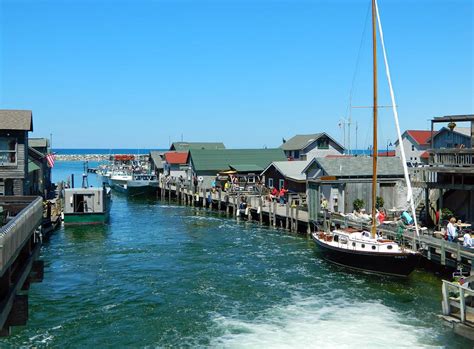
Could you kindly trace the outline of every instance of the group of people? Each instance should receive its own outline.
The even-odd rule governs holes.
[[[279,188],[281,189],[279,191],[276,187],[272,187],[271,189],[270,187],[270,192],[268,198],[269,201],[277,201],[281,204],[279,205],[284,205],[286,202],[286,195],[288,192],[288,190],[283,187]]]
[[[474,243],[473,239],[470,234],[467,230],[463,232],[460,226],[462,222],[461,221],[457,221],[456,218],[452,217],[447,225],[447,227],[445,235],[446,240],[453,242],[462,234],[463,234],[463,246],[467,248],[474,248]]]

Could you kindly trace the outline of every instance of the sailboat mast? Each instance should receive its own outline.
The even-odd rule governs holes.
[[[375,238],[376,232],[376,204],[377,182],[377,159],[378,155],[377,136],[377,118],[378,106],[377,83],[377,48],[376,25],[376,14],[375,1],[377,0],[372,0],[372,26],[373,48],[373,156],[372,192],[372,221],[371,234],[373,238]]]

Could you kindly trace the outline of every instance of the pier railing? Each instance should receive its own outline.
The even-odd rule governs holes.
[[[6,202],[7,198],[0,199],[0,205],[4,207],[12,207],[12,212],[17,214],[6,224],[0,228],[0,275],[3,274],[4,268],[8,266],[11,260],[14,260],[25,243],[38,226],[42,223],[43,211],[42,199],[39,197],[33,198],[31,197],[27,198],[23,197],[17,198],[12,197]],[[17,213],[14,211],[19,209],[23,205],[24,208]]]
[[[459,319],[463,323],[467,323],[474,324],[474,291],[462,285],[443,280],[442,291],[443,298],[442,305],[443,315],[455,317]]]
[[[440,166],[466,167],[474,166],[474,149],[470,148],[464,148],[460,149],[431,149],[428,151],[430,155],[429,165]]]

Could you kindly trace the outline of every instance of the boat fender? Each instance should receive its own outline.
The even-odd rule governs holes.
[[[260,205],[257,209],[257,214],[260,214],[261,213],[261,209]]]
[[[236,216],[239,217],[240,215],[240,209],[237,209]]]
[[[248,215],[249,214],[249,210],[248,206],[245,210],[245,215]]]

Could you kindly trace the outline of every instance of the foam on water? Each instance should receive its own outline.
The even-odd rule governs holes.
[[[382,347],[397,348],[434,347],[429,341],[429,330],[414,324],[410,324],[399,314],[383,304],[374,302],[353,302],[342,298],[337,301],[328,301],[316,296],[305,297],[294,296],[290,304],[273,307],[261,314],[258,318],[251,320],[236,317],[220,316],[215,316],[214,321],[216,325],[224,334],[211,341],[211,346],[230,348],[255,348],[259,347],[272,348],[378,348]]]

